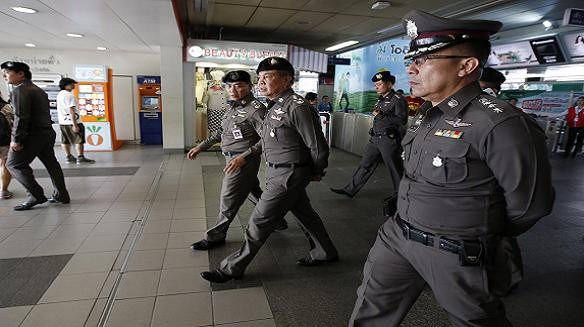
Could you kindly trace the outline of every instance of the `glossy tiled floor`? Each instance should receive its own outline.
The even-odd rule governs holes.
[[[33,258],[65,258],[65,266],[48,281],[50,285],[34,305],[12,307],[9,303],[0,308],[0,327],[20,326],[49,327],[107,326],[275,326],[265,293],[262,287],[212,292],[209,284],[199,277],[199,273],[210,266],[207,252],[192,252],[188,245],[206,229],[205,199],[203,190],[202,165],[209,160],[215,165],[216,159],[213,155],[198,161],[186,161],[183,154],[165,155],[159,147],[128,147],[116,152],[91,154],[97,161],[95,165],[75,166],[68,174],[67,183],[72,200],[70,205],[41,205],[30,211],[20,213],[12,211],[12,206],[24,200],[24,191],[16,181],[10,187],[15,193],[15,199],[0,201],[0,259]],[[47,194],[51,191],[49,179],[40,176],[39,181],[44,186]],[[9,278],[4,274],[0,269],[0,278]],[[6,283],[13,285],[13,280],[5,279]],[[134,174],[132,167],[140,167]]]
[[[113,153],[92,153],[91,157],[99,160],[95,165],[75,166],[66,180],[73,199],[70,205],[42,205],[28,212],[14,212],[11,207],[24,199],[24,191],[15,181],[10,188],[17,194],[13,200],[0,200],[0,266],[0,326],[66,327],[97,326],[127,326],[338,327],[345,326],[354,303],[364,261],[378,229],[385,219],[381,214],[381,201],[386,195],[387,172],[381,166],[358,196],[351,200],[330,192],[328,188],[346,183],[360,158],[338,151],[332,151],[327,177],[320,183],[312,183],[309,188],[313,206],[320,214],[339,251],[341,261],[336,264],[313,268],[295,266],[296,259],[306,254],[308,245],[302,232],[289,216],[289,230],[273,234],[247,271],[244,280],[213,286],[198,277],[200,272],[214,266],[226,255],[240,246],[243,230],[253,206],[246,202],[229,231],[227,246],[207,252],[192,252],[189,247],[216,218],[223,163],[218,153],[205,153],[196,161],[185,160],[183,154],[167,155],[158,147],[126,147]],[[564,159],[554,156],[552,160],[557,197],[554,211],[519,239],[524,255],[526,275],[518,290],[504,300],[509,318],[515,326],[580,326],[584,318],[583,286],[584,282],[584,215],[582,158]],[[425,290],[404,321],[402,326],[449,326],[446,315],[436,302],[430,290]],[[50,194],[50,180],[38,178]],[[23,275],[24,268],[36,272]],[[12,285],[10,296],[5,285]]]

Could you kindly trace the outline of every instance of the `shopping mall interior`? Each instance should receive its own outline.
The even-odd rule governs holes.
[[[412,91],[405,57],[412,44],[401,18],[412,10],[421,10],[443,18],[500,21],[504,26],[489,39],[492,45],[486,65],[499,71],[505,77],[496,96],[506,103],[511,101],[543,129],[555,195],[552,212],[517,238],[523,262],[523,280],[501,299],[507,319],[515,326],[582,326],[584,318],[584,173],[580,174],[584,160],[580,147],[571,154],[569,111],[584,109],[577,101],[584,96],[584,3],[580,0],[389,0],[0,0],[0,62],[23,62],[29,66],[33,83],[46,92],[56,137],[55,154],[63,169],[71,203],[43,203],[23,212],[12,209],[27,199],[27,190],[14,178],[8,187],[13,196],[0,199],[0,327],[111,327],[150,326],[299,327],[394,326],[388,322],[356,324],[351,318],[364,275],[364,265],[381,227],[387,222],[383,201],[391,195],[390,176],[382,161],[360,193],[350,197],[330,192],[352,178],[370,141],[370,129],[374,123],[373,109],[378,99],[371,77],[388,70],[395,77],[394,90],[402,89],[409,110],[408,125],[416,124],[420,104]],[[234,70],[249,72],[252,84],[258,84],[257,65],[268,56],[285,58],[295,67],[293,89],[300,97],[312,92],[329,98],[331,110],[319,110],[322,133],[330,148],[326,175],[306,188],[311,205],[318,214],[338,251],[338,261],[307,267],[297,263],[314,245],[305,228],[290,211],[285,217],[289,228],[273,232],[241,278],[215,283],[202,279],[199,273],[220,267],[223,259],[241,248],[250,218],[257,210],[254,201],[245,201],[227,231],[226,244],[201,252],[191,248],[217,221],[229,158],[218,143],[189,161],[187,152],[219,131],[230,107],[224,76]],[[85,152],[94,163],[68,163],[60,143],[63,136],[58,122],[57,97],[60,80],[66,76],[78,81],[74,93],[81,122],[85,127]],[[425,287],[399,326],[458,326],[430,286]],[[48,197],[54,188],[45,166],[37,159],[32,164],[34,175]],[[8,101],[16,86],[0,79],[0,96]],[[259,167],[260,186],[266,186],[267,162]],[[261,102],[269,100],[254,86],[251,93]]]

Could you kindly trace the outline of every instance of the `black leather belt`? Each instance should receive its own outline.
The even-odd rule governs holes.
[[[397,215],[396,220],[399,227],[402,229],[404,237],[409,240],[417,242],[427,246],[433,247],[436,239],[438,239],[439,243],[438,247],[442,250],[456,254],[460,254],[462,250],[462,246],[460,241],[452,240],[442,237],[437,237],[433,234],[425,232],[421,230],[415,228],[410,225],[398,216]]]
[[[306,163],[278,163],[278,164],[267,162],[267,166],[271,168],[282,168],[301,167],[307,166],[310,164]]]
[[[240,154],[244,152],[222,152],[224,156],[235,156]]]

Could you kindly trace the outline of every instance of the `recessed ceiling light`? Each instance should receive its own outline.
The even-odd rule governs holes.
[[[21,7],[11,7],[11,9],[18,12],[23,13],[31,14],[39,12],[36,10],[31,8]]]
[[[348,41],[334,45],[325,49],[325,51],[334,51],[353,45],[359,43],[359,41],[351,40],[352,41]]]
[[[32,47],[30,48],[36,47],[36,45],[32,43],[26,43],[25,46],[28,47]]]
[[[75,33],[67,33],[66,35],[70,37],[80,38],[85,36],[83,34]]]
[[[381,10],[386,8],[392,5],[391,4],[389,1],[376,1],[372,3],[371,8],[373,10]]]
[[[100,51],[105,51],[108,49],[105,47],[98,46],[96,49]]]

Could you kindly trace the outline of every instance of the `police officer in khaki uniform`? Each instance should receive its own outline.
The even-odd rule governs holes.
[[[383,71],[373,75],[372,80],[379,98],[373,109],[374,121],[369,133],[371,137],[365,148],[363,156],[359,166],[354,173],[350,182],[342,188],[330,188],[333,192],[346,195],[353,198],[365,184],[375,171],[380,160],[382,158],[389,172],[392,188],[390,195],[397,193],[399,182],[403,173],[403,165],[401,157],[400,143],[402,131],[407,123],[407,112],[408,108],[407,103],[403,97],[398,96],[392,88],[395,83],[395,77],[388,71]]]
[[[221,141],[221,148],[226,160],[225,175],[223,179],[220,198],[220,206],[218,219],[214,227],[206,231],[204,239],[191,245],[192,250],[207,250],[225,244],[227,231],[236,214],[248,195],[253,203],[257,202],[262,193],[257,176],[261,159],[261,149],[259,145],[254,147],[260,140],[259,134],[266,111],[265,106],[253,96],[251,77],[246,71],[229,71],[221,80],[227,84],[227,88],[230,99],[230,106],[223,117],[221,126],[216,132],[200,144],[189,151],[187,155],[189,159],[194,160],[198,154],[206,150],[216,143]],[[286,223],[283,219],[278,229],[286,229]]]
[[[260,93],[269,98],[268,111],[262,127],[261,137],[264,155],[267,163],[266,174],[266,187],[252,214],[245,233],[245,240],[241,249],[223,260],[218,269],[201,273],[202,278],[213,282],[222,283],[234,278],[240,278],[249,264],[277,225],[281,222],[287,212],[291,210],[309,239],[310,249],[309,255],[298,260],[298,265],[313,266],[338,260],[337,251],[329,237],[321,220],[310,204],[306,189],[310,181],[320,181],[328,164],[329,148],[322,134],[317,131],[321,128],[316,126],[307,102],[293,91],[294,68],[285,58],[269,57],[260,62],[257,71],[259,78],[258,86]]]
[[[50,115],[48,95],[31,81],[32,74],[28,65],[21,62],[6,61],[0,65],[6,81],[14,87],[11,97],[15,117],[12,132],[12,138],[7,160],[7,167],[11,174],[16,179],[27,189],[28,199],[23,203],[14,207],[15,211],[30,210],[35,206],[46,202],[55,203],[70,203],[70,198],[65,184],[63,172],[54,154],[55,133],[53,129]],[[50,199],[45,198],[43,189],[35,179],[30,164],[37,157],[42,162],[50,176],[54,188],[53,195]]]
[[[414,95],[426,100],[403,139],[405,172],[399,187],[398,213],[383,225],[365,263],[363,281],[357,292],[358,298],[348,326],[398,326],[427,283],[439,304],[446,310],[453,326],[511,326],[505,315],[503,304],[491,289],[494,267],[494,249],[502,236],[516,236],[525,232],[553,208],[554,194],[544,132],[530,117],[504,102],[484,93],[477,82],[490,52],[489,37],[500,29],[502,24],[496,21],[447,19],[412,10],[402,18],[408,34],[412,39],[406,58],[407,70]]]

